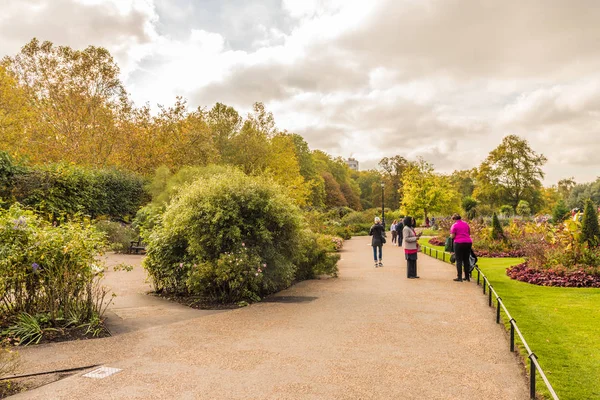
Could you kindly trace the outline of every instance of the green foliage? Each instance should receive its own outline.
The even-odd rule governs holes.
[[[505,239],[505,237],[504,232],[501,225],[496,213],[493,213],[492,220],[492,226],[491,235],[492,239],[497,240],[501,240]]]
[[[500,145],[490,153],[486,159],[479,167],[477,178],[478,184],[474,192],[474,198],[496,207],[501,204],[509,204],[516,208],[521,200],[528,201],[531,206],[537,207],[540,202],[540,196],[541,180],[544,176],[541,168],[547,160],[544,156],[536,153],[530,148],[528,142],[515,135],[510,135],[505,137]]]
[[[458,210],[460,202],[459,194],[452,186],[448,178],[434,173],[433,166],[421,159],[420,161],[410,166],[403,175],[404,197],[402,201],[402,209],[406,214],[424,218],[432,214],[438,213],[443,214],[450,214]]]
[[[139,237],[139,233],[129,225],[118,222],[114,222],[107,220],[98,220],[95,224],[96,229],[106,235],[106,238],[110,244],[110,249],[118,253],[126,253],[132,241],[136,241]]]
[[[568,182],[561,181],[566,188],[564,189],[565,193],[569,193],[567,205],[570,209],[577,208],[583,209],[587,199],[591,199],[596,204],[600,204],[600,178],[598,178],[593,182],[580,184],[576,184],[572,181],[566,181]]]
[[[104,215],[111,218],[127,220],[134,215],[141,204],[147,200],[143,179],[135,174],[114,169],[92,170],[72,165],[62,164],[49,164],[44,166],[11,168],[12,174],[10,180],[6,180],[8,186],[4,191],[6,198],[13,202],[18,202],[54,219],[58,219],[62,215],[72,216],[78,213],[83,213],[93,217]]]
[[[341,257],[332,251],[337,251],[335,238],[326,235],[316,234],[305,228],[300,237],[300,244],[302,251],[298,253],[295,262],[297,266],[296,276],[296,280],[313,279],[320,275],[324,275],[337,276],[337,263]]]
[[[506,218],[513,216],[514,212],[514,210],[513,206],[507,204],[500,206],[500,214],[504,216]]]
[[[22,210],[18,205],[14,205],[8,210],[0,211],[0,306],[2,321],[9,321],[21,313],[34,315],[44,312],[51,324],[59,326],[67,315],[76,312],[83,322],[101,315],[106,292],[98,286],[99,275],[96,257],[105,246],[103,235],[84,221],[68,222],[52,225],[37,217],[32,212]]]
[[[528,202],[524,200],[520,200],[515,210],[517,214],[524,217],[524,216],[528,216],[531,214],[531,210],[530,206]]]
[[[588,243],[589,246],[596,246],[599,244],[600,236],[600,230],[598,222],[598,215],[596,207],[591,199],[588,199],[585,203],[583,218],[581,225],[581,242]]]
[[[564,201],[565,200],[560,199],[555,206],[552,211],[552,219],[553,223],[558,224],[563,222],[568,216],[570,211],[567,207]]]
[[[199,179],[182,189],[173,201],[168,205],[160,223],[148,237],[147,257],[144,264],[157,290],[203,296],[215,301],[230,301],[255,300],[256,296],[268,294],[289,286],[293,280],[296,267],[293,263],[294,258],[301,250],[299,236],[301,220],[300,210],[281,191],[278,185],[264,178],[247,176],[235,169],[229,169],[225,172]],[[267,266],[254,278],[246,276],[263,264]],[[212,278],[222,282],[216,287],[210,283]],[[232,279],[231,286],[225,284],[227,275]]]
[[[471,197],[464,197],[462,201],[462,208],[466,213],[468,219],[473,219],[476,215],[476,208],[478,204],[477,200]]]

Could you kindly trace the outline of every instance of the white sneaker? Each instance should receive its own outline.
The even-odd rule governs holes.
[[[380,261],[378,264],[379,267],[383,267],[383,263]]]

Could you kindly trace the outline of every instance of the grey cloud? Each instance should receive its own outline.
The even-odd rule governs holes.
[[[595,0],[582,0],[567,2],[560,0],[507,1],[437,0],[422,2],[411,2],[390,0],[381,3],[365,24],[345,35],[338,41],[338,45],[354,51],[355,56],[367,65],[378,65],[395,66],[407,76],[423,76],[437,71],[464,79],[471,79],[478,76],[515,77],[529,77],[543,75],[559,76],[577,71],[583,73],[597,70],[600,63],[597,45],[600,40],[598,25],[600,18],[600,8]]]

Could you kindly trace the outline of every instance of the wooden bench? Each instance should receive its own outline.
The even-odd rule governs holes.
[[[141,237],[140,239],[139,237],[137,241],[131,241],[130,244],[128,251],[129,254],[134,254],[132,253],[138,254],[141,252],[145,252],[146,248],[145,243],[143,243]]]

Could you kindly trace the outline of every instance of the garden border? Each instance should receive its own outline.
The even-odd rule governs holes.
[[[523,335],[519,329],[514,318],[510,314],[503,302],[501,298],[490,283],[488,279],[482,271],[476,265],[477,275],[477,283],[478,287],[482,276],[483,295],[486,295],[486,283],[488,287],[488,305],[493,308],[492,292],[496,298],[496,323],[500,324],[501,307],[503,309],[510,325],[510,351],[515,352],[515,331],[518,335],[527,352],[527,357],[530,361],[530,399],[536,399],[536,371],[538,371],[551,395],[554,400],[559,400],[559,399],[552,386],[548,380],[541,367],[534,352],[532,352]],[[435,258],[439,259],[440,250],[427,246],[421,246],[421,252],[426,255],[433,257],[433,251],[435,251]],[[441,250],[442,256],[441,260],[446,262],[446,252]],[[426,253],[429,248],[429,254]]]

